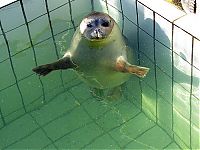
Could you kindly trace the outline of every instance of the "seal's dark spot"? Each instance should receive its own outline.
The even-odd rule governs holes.
[[[91,23],[88,23],[87,26],[88,27],[90,28],[93,27]]]
[[[104,21],[101,25],[104,27],[109,27],[109,22],[108,21]]]

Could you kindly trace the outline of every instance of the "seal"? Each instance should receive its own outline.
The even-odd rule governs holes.
[[[139,66],[131,64],[133,61],[133,50],[128,47],[120,30],[117,24],[112,17],[105,13],[99,12],[92,12],[84,18],[81,22],[79,26],[76,30],[72,39],[70,47],[62,58],[52,63],[47,64],[39,66],[33,69],[33,71],[40,75],[44,76],[51,72],[55,70],[64,69],[71,69],[75,70],[82,80],[86,82],[89,86],[94,88],[101,89],[113,88],[118,86],[122,84],[128,80],[131,74],[133,74],[139,77],[145,77],[150,68],[148,68]]]

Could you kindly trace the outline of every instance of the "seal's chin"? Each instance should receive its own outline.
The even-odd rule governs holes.
[[[106,39],[105,35],[104,37],[100,36],[102,37],[96,36],[94,37],[90,37],[91,42],[92,41],[96,41]]]

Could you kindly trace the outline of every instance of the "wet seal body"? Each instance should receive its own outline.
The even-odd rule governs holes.
[[[69,49],[62,58],[57,61],[52,63],[39,66],[33,69],[33,71],[40,75],[44,76],[54,70],[65,69],[71,69],[75,70],[82,80],[83,80],[92,87],[99,89],[103,89],[116,87],[122,84],[129,79],[131,73],[140,77],[145,77],[150,68],[137,66],[131,64],[133,60],[132,51],[126,44],[118,26],[114,20],[107,14],[99,12],[93,12],[85,17],[82,21],[80,25],[77,29],[74,35]]]

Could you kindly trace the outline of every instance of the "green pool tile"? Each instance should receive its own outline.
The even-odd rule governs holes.
[[[33,67],[35,67],[35,64],[33,54],[32,48],[30,48],[26,50],[22,52],[21,52],[13,57],[12,56],[13,64],[13,65],[15,69],[16,74],[18,79],[21,79],[28,76],[33,73],[32,70]]]
[[[66,92],[67,93],[63,93],[55,98],[53,101],[51,101],[42,107],[41,109],[37,110],[36,110],[31,113],[40,125],[43,125],[52,120],[56,118],[67,111],[75,107],[76,105],[74,98],[71,96]]]
[[[3,36],[4,35],[0,35],[0,42],[1,52],[0,61],[7,59],[9,57],[6,44]],[[0,33],[1,34],[1,30]]]
[[[67,2],[63,0],[57,0],[56,2],[53,0],[48,0],[49,10],[52,10],[56,8],[61,6],[62,5],[66,6],[64,4],[68,3]],[[64,8],[65,8],[65,7],[64,6]],[[69,9],[69,8],[68,7],[68,9]],[[58,15],[58,17],[59,17],[59,16]]]
[[[131,149],[129,150],[134,149],[139,149],[143,150],[148,149],[155,149],[151,147],[145,143],[139,142],[141,141],[134,140],[128,144],[123,148],[126,149]]]
[[[165,147],[171,142],[171,138],[167,135],[167,133],[163,131],[160,127],[156,126],[154,127],[148,131],[143,134],[143,135],[138,138],[137,137],[137,141],[139,141],[143,143],[144,143],[149,146],[157,149],[161,149]]]
[[[52,99],[55,95],[59,93],[59,92],[64,90],[62,86],[61,78],[60,74],[61,75],[60,71],[57,71],[50,73],[47,77],[41,78],[44,85],[44,88],[46,97],[45,97],[47,101],[50,99]]]
[[[181,148],[177,145],[178,144],[174,142],[172,143],[165,148],[167,150],[181,150]]]
[[[61,117],[60,117],[49,124],[45,126],[44,127],[45,131],[47,132],[48,136],[54,140],[55,140],[68,133],[74,130],[83,126],[89,122],[91,121],[91,120],[87,114],[81,107],[79,107],[77,108],[71,112],[66,113]]]
[[[40,149],[47,150],[53,150],[57,148],[53,145],[55,144],[49,144],[45,146]]]
[[[26,105],[26,108],[28,112],[30,112],[41,109],[42,106],[43,108],[44,104],[44,99],[42,95],[41,96],[32,101],[30,104]]]
[[[64,82],[65,84],[64,85],[66,90],[68,91],[74,87],[78,86],[83,83],[82,82],[79,78],[78,79],[76,75],[75,78],[71,78],[71,80],[66,80],[67,76],[66,78],[64,74],[63,73],[64,78],[63,76]],[[74,71],[66,70],[62,71],[67,73],[68,71],[71,75],[72,74],[73,77]]]
[[[39,149],[52,142],[49,140],[41,129],[38,130],[29,136],[24,139],[21,140],[11,146],[8,147],[8,149]]]
[[[62,32],[64,33],[55,35],[55,39],[57,44],[57,46],[60,51],[59,55],[62,56],[63,56],[70,47],[71,45],[71,37],[73,36],[74,32],[73,26],[71,21],[62,20],[62,19],[55,18],[59,12],[63,10],[64,9],[52,12],[51,18],[52,16],[52,26],[54,30],[54,32],[55,34],[62,31]],[[63,16],[61,17],[65,17],[67,16]],[[63,32],[64,30],[65,32]]]
[[[90,88],[84,83],[83,83],[78,86],[76,86],[70,89],[70,90],[78,100],[79,101],[83,101],[87,99],[92,96],[90,92]]]
[[[158,68],[157,69],[157,89],[158,95],[161,95],[164,99],[170,103],[172,103],[172,79],[168,76],[162,71]]]
[[[98,136],[102,134],[104,132],[94,123],[90,124],[89,124],[69,134],[58,140],[55,144],[59,149],[79,149],[87,144]]]
[[[11,5],[7,5],[4,9],[1,7],[2,12],[1,13],[1,21],[3,25],[4,29],[4,31],[7,31],[12,29],[18,26],[23,24],[24,22],[24,18],[22,12],[21,7],[19,2],[16,2]],[[18,19],[15,19],[16,18]]]
[[[129,143],[132,139],[128,137],[124,132],[123,134],[123,128],[126,126],[123,125],[119,127],[113,130],[112,130],[109,132],[110,134],[113,138],[114,139],[118,142],[121,147],[123,147]]]
[[[189,149],[189,146],[187,145],[186,144],[180,137],[175,134],[174,137],[174,139],[176,142],[181,148],[182,149]]]
[[[66,30],[66,29],[69,31],[65,33],[67,34],[61,34],[62,36],[65,35],[67,35],[63,37],[65,37],[65,41],[68,41],[64,43],[67,45],[62,44],[64,45],[62,46],[70,46],[71,38],[73,35],[74,31],[73,29],[70,31],[73,31],[71,35],[69,32],[71,32],[67,29],[73,28],[73,25],[70,19],[70,13],[66,13],[68,12],[65,10],[69,10],[69,5],[64,5],[66,6],[60,7],[61,8],[55,10],[51,12],[51,19],[52,25],[54,32],[54,34],[56,34]],[[54,1],[54,5],[58,2],[56,1],[55,3]],[[67,50],[67,47],[65,47],[65,50]],[[59,42],[57,42],[58,44],[59,47]]]
[[[107,108],[111,110],[109,111],[99,119],[98,118],[97,122],[105,131],[109,131],[111,129],[120,125],[125,122],[129,119],[137,114],[140,110],[133,105],[133,104],[128,101],[125,101],[117,105],[111,105]]]
[[[196,97],[192,96],[191,99],[191,112],[192,110],[191,115],[191,122],[196,126],[199,128],[200,128],[200,116],[199,118],[200,112],[200,100]]]
[[[174,131],[177,136],[177,140],[178,139],[180,138],[181,139],[180,142],[181,144],[183,141],[183,145],[186,145],[188,148],[190,144],[190,125],[189,120],[188,120],[180,113],[174,109]]]
[[[8,123],[9,123],[19,117],[25,114],[25,112],[23,108],[21,108],[19,109],[15,111],[14,111],[8,115],[4,116],[5,122]]]
[[[148,129],[154,126],[155,124],[152,120],[148,119],[143,113],[141,113],[134,118],[126,123],[125,124],[123,128],[122,127],[121,131],[125,136],[126,134],[128,138],[132,139],[136,138],[136,137],[144,132]]]
[[[2,118],[0,116],[0,128],[2,128],[4,126]]]
[[[35,1],[31,3],[28,3],[24,2],[24,7],[26,14],[27,20],[29,21],[41,15],[41,14],[45,14],[46,13],[45,2],[43,1]],[[36,12],[34,8],[37,8],[38,9]]]
[[[8,146],[9,145],[17,141],[21,138],[26,136],[38,128],[38,126],[35,122],[29,115],[26,115],[16,120],[10,124],[6,126],[0,130],[0,149],[1,149]]]
[[[30,76],[30,77],[23,80],[19,83],[20,88],[23,96],[25,105],[27,105],[34,101],[36,99],[40,96],[42,95],[42,88],[39,80],[38,77],[33,75],[34,76]]]
[[[124,95],[126,95],[127,99],[131,101],[135,104],[137,105],[135,106],[141,107],[141,92],[139,83],[139,79],[137,77],[133,76],[131,76],[131,77],[126,83],[126,88],[124,92]]]
[[[172,105],[170,104],[165,100],[159,96],[158,97],[158,103],[157,107],[158,105],[157,111],[158,109],[158,121],[160,125],[170,133],[172,132]]]
[[[33,42],[33,44],[39,43],[40,42],[50,37],[51,37],[51,33],[50,29],[47,15],[45,15],[29,23],[29,27],[30,29],[31,35]],[[40,28],[38,28],[38,23],[40,26]],[[46,47],[48,46],[47,44]]]
[[[0,76],[1,82],[0,86],[0,90],[5,88],[15,83],[15,80],[12,70],[10,63],[10,61],[8,60],[4,61],[6,62],[0,63],[0,70],[2,70],[4,71],[1,71]]]
[[[29,39],[26,25],[24,25],[20,26],[21,27],[14,29],[16,30],[12,30],[12,31],[7,33],[6,35],[9,43],[9,47],[11,54],[12,55],[13,55],[23,50],[28,48],[29,46],[30,48],[30,43]],[[20,37],[19,39],[19,35],[22,35],[24,36],[20,36]],[[22,69],[23,67],[25,71],[25,69],[23,66]]]
[[[125,122],[133,117],[141,111],[130,102],[128,101],[124,101],[126,102],[121,103],[123,104],[117,105],[117,107],[122,117],[124,122]],[[124,128],[126,128],[126,122],[125,124],[109,132],[114,139],[119,143],[121,147],[123,147],[129,142],[132,140],[129,136],[129,135],[126,134],[126,132],[124,132]]]
[[[119,147],[111,137],[107,134],[104,135],[98,138],[92,143],[84,148],[87,150],[88,149],[119,149]]]
[[[21,109],[23,107],[22,104],[22,100],[20,96],[19,92],[16,85],[13,86],[5,90],[0,93],[1,97],[0,104],[2,113],[5,118],[5,121],[8,122],[15,119],[15,118],[20,116],[21,115],[25,113],[26,112],[22,109],[23,110],[18,110]]]
[[[155,121],[156,121],[156,92],[148,85],[146,83],[142,83],[142,88],[143,92],[142,97],[142,109],[145,113],[146,115],[147,113],[148,117]]]
[[[104,113],[109,110],[111,109],[107,106],[106,105],[103,101],[99,101],[96,99],[93,98],[89,99],[85,104],[84,102],[83,106],[91,116],[93,119],[97,119],[99,117]]]
[[[176,83],[175,85],[174,83],[174,109],[182,116],[186,119],[189,120],[190,116],[190,94],[184,87],[183,85],[185,85],[183,84],[180,84]],[[185,84],[186,85],[187,85],[189,89],[190,86],[188,84]]]
[[[157,65],[158,66],[163,70],[163,72],[171,77],[172,75],[172,67],[173,63],[172,65],[171,54],[172,56],[171,52],[172,53],[170,49],[160,43],[161,42],[155,41],[155,47],[156,59],[155,57]],[[160,82],[163,83],[163,86],[166,86],[167,89],[166,83],[164,81]],[[166,42],[167,40],[167,45],[169,45],[170,44],[168,40],[169,39],[165,39]],[[157,77],[163,77],[163,79],[166,78],[162,75],[158,75]],[[171,83],[170,81],[169,84]],[[164,39],[163,37],[162,39]],[[159,79],[158,81],[160,81]],[[158,68],[157,69],[158,71]]]
[[[200,128],[199,128],[193,124],[191,124],[191,145],[192,149],[200,149]]]
[[[111,110],[105,114],[99,119],[96,122],[106,131],[108,131],[113,128],[118,126],[124,122],[124,119],[119,110],[115,107],[111,108]]]
[[[66,85],[71,82],[72,83],[76,83],[74,81],[77,77],[77,73],[76,75],[75,71],[71,70],[63,70],[62,73],[63,80],[65,84],[65,88],[69,87],[71,87]]]
[[[139,109],[132,103],[128,101],[125,101],[115,107],[117,108],[117,109],[123,118],[124,121],[126,121],[133,117],[134,116],[141,111],[139,110],[141,109]]]

